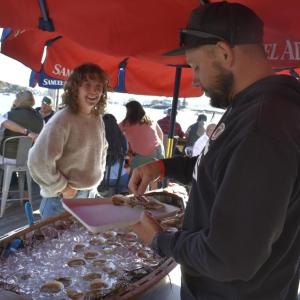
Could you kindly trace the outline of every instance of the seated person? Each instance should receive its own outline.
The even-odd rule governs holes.
[[[205,130],[204,125],[207,120],[207,116],[204,114],[200,114],[197,118],[197,122],[196,122],[189,126],[186,132],[186,142],[184,152],[185,150],[186,155],[190,156],[191,157],[192,155],[193,147],[195,143],[205,132]]]
[[[55,113],[52,108],[53,104],[53,100],[52,98],[48,96],[44,96],[42,100],[42,102],[41,107],[37,107],[36,110],[38,112],[39,112],[46,124],[48,121],[54,114]]]
[[[202,151],[207,143],[207,142],[214,131],[217,125],[212,123],[207,126],[206,131],[194,144],[193,149],[192,156],[196,156],[200,155]]]
[[[21,134],[28,135],[32,132],[38,134],[42,129],[44,124],[43,120],[39,114],[32,108],[35,103],[34,97],[30,91],[22,91],[17,94],[14,103],[13,107],[7,114],[8,121],[11,121],[17,124],[22,128],[26,128]],[[17,153],[18,143],[15,141],[6,144],[6,150],[5,157],[13,161],[14,163]],[[7,126],[4,131],[3,138],[1,145],[1,155],[3,155],[3,144],[4,140],[10,137],[19,136],[21,131],[16,130],[12,127]]]
[[[127,192],[127,188],[129,179],[129,175],[124,168],[124,158],[127,152],[127,142],[125,137],[119,127],[116,118],[111,114],[105,114],[103,117],[105,128],[106,139],[108,143],[108,147],[106,165],[106,174],[104,178],[105,182],[107,179],[107,175],[109,175],[109,187],[113,187],[117,184],[117,180],[120,174],[118,186],[118,192],[122,193]],[[119,175],[119,170],[121,171]],[[119,164],[122,163],[122,166]],[[106,184],[106,182],[103,183]]]
[[[188,128],[186,132],[187,142],[186,141],[186,146],[188,146],[193,147],[193,146],[197,139],[203,135],[205,131],[204,125],[207,120],[207,116],[204,114],[199,114],[197,118],[197,122],[196,122],[190,126]]]

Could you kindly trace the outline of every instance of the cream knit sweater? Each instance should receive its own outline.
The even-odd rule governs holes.
[[[105,168],[107,147],[108,147],[105,137],[105,129],[102,117],[96,117],[89,115],[71,113],[68,108],[64,108],[53,116],[44,127],[29,153],[28,164],[32,178],[40,185],[42,197],[56,197],[68,185],[77,190],[84,190],[93,188],[98,186],[103,177]]]

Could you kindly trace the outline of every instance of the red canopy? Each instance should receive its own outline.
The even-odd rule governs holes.
[[[187,21],[191,10],[199,5],[199,0],[193,0],[186,1],[178,0],[153,0],[149,1],[133,0],[128,1],[120,0],[109,1],[105,0],[87,0],[83,1],[63,0],[52,0],[47,2],[48,14],[52,21],[56,32],[70,38],[74,41],[87,48],[102,52],[108,55],[130,57],[139,56],[139,58],[150,58],[150,60],[155,60],[159,57],[163,62],[167,60],[160,54],[178,45],[178,35],[179,29],[185,27]],[[0,27],[9,27],[15,29],[19,29],[38,28],[41,14],[37,0],[3,0],[1,4],[0,17]]]
[[[173,87],[175,68],[168,67],[167,64],[185,64],[184,57],[167,58],[160,54],[178,46],[178,33],[181,28],[185,27],[191,10],[199,5],[199,0],[154,0],[150,1],[136,0],[125,1],[121,0],[108,1],[104,0],[87,0],[83,1],[63,0],[46,1],[48,14],[56,32],[39,31],[39,21],[42,15],[38,0],[2,0],[0,14],[0,27],[12,27],[19,34],[3,45],[2,53],[17,59],[38,72],[41,66],[40,60],[43,43],[54,37],[63,36],[48,47],[48,53],[44,65],[45,72],[50,76],[63,79],[64,75],[76,65],[82,62],[89,61],[97,62],[105,68],[111,76],[113,85],[116,84],[118,64],[128,57],[126,76],[126,88],[128,92],[169,96],[173,94]],[[298,9],[300,5],[299,0],[288,0],[276,3],[272,0],[239,0],[251,8],[265,21],[265,48],[274,68],[298,68],[300,64],[300,30],[298,26]],[[181,97],[196,96],[200,94],[198,90],[191,87],[191,70],[184,70],[180,93]],[[35,29],[35,33],[31,35],[33,30],[23,32],[23,29]],[[31,36],[26,42],[27,34]]]
[[[237,0],[239,1],[226,0],[229,2],[238,2],[247,6],[253,10],[261,17],[264,22],[265,26],[264,43],[265,49],[269,59],[270,59],[274,68],[300,68],[300,33],[299,20],[300,0],[294,0],[276,1],[272,0]],[[213,0],[209,2],[218,2]]]
[[[161,53],[178,46],[178,29],[185,27],[191,10],[199,5],[199,0],[184,1],[180,0],[153,0],[149,1],[137,0],[126,1],[122,0],[109,1],[105,0],[87,0],[83,1],[63,0],[52,0],[47,2],[48,12],[55,29],[58,33],[68,37],[83,46],[112,56],[135,57],[166,62]],[[272,0],[238,0],[242,3],[250,7],[264,20],[266,29],[265,36],[265,46],[269,57],[276,68],[291,67],[300,67],[300,30],[298,24],[298,18],[300,6],[299,0],[276,1]],[[38,0],[2,0],[0,14],[0,26],[15,28],[38,28],[41,15]]]
[[[73,68],[79,64],[86,62],[91,62],[98,63],[109,73],[111,81],[111,85],[114,89],[118,83],[119,64],[127,58],[127,63],[125,81],[125,86],[126,92],[138,94],[159,95],[172,96],[174,87],[175,68],[167,65],[156,63],[141,59],[112,56],[88,49],[79,45],[68,38],[64,37],[55,32],[45,32],[35,29],[12,31],[2,44],[1,52],[23,63],[38,73],[43,67],[44,72],[49,76],[57,79],[66,80]],[[197,88],[193,88],[191,84],[192,78],[192,73],[190,69],[185,69],[182,74],[180,94],[183,97],[201,96],[201,91]],[[47,43],[47,54],[42,65],[41,63],[43,50]]]

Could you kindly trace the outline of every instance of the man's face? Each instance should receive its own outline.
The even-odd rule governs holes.
[[[227,108],[230,102],[229,97],[233,84],[234,80],[233,73],[229,71],[222,67],[221,63],[218,61],[213,49],[214,45],[210,45],[208,46],[203,46],[198,48],[192,49],[186,51],[186,58],[188,63],[191,67],[193,71],[193,86],[202,88],[206,95],[211,98],[211,106],[219,108]]]
[[[52,110],[52,106],[44,103],[42,103],[41,108],[42,112],[45,113],[50,113]]]
[[[103,92],[103,85],[100,79],[94,78],[90,78],[88,77],[83,81],[78,90],[78,104],[81,112],[86,112],[92,109],[99,102]]]

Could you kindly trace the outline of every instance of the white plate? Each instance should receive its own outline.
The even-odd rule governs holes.
[[[84,225],[89,230],[94,233],[104,231],[118,227],[125,227],[134,224],[139,221],[141,214],[144,210],[141,206],[130,207],[125,205],[117,206],[113,204],[110,198],[88,198],[86,199],[62,199],[63,207]],[[173,215],[180,209],[174,206],[157,201],[158,203],[163,204],[164,208],[157,210],[150,210],[153,216],[158,219]]]

